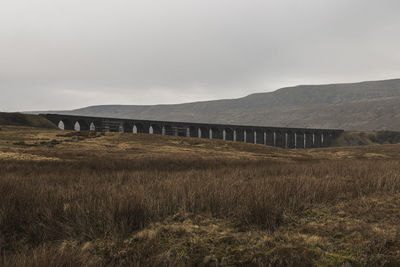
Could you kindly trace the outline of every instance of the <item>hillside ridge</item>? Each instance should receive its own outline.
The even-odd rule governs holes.
[[[282,88],[272,92],[256,93],[238,99],[225,99],[177,104],[145,105],[98,105],[67,111],[58,111],[64,114],[141,119],[201,122],[208,123],[247,124],[262,126],[295,127],[326,128],[342,128],[346,130],[360,130],[364,131],[379,130],[400,130],[400,79],[390,79],[392,80],[369,81],[354,83],[327,84],[317,85],[301,85]]]

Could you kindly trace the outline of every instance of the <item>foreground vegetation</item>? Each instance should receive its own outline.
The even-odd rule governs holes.
[[[6,126],[0,132],[0,234],[1,266],[79,266],[208,265],[212,266],[243,265],[301,266],[318,265],[332,266],[345,265],[398,266],[400,261],[400,145],[394,145],[298,150],[285,150],[258,145],[209,140],[148,135],[116,134],[98,135]]]

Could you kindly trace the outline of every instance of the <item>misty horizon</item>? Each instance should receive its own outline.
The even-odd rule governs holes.
[[[233,98],[223,98],[215,99],[201,100],[185,102],[171,103],[167,103],[145,104],[128,104],[112,103],[108,103],[96,104],[88,106],[82,106],[75,108],[77,109],[89,107],[104,106],[166,106],[173,105],[190,104],[195,103],[210,102],[222,100],[232,100],[241,99],[254,94],[271,93],[277,91],[281,89],[290,88],[294,88],[302,86],[315,86],[332,85],[355,84],[361,83],[376,82],[391,81],[400,80],[400,78],[392,78],[390,79],[386,79],[371,81],[367,80],[363,81],[335,83],[319,84],[321,83],[315,84],[299,84],[291,86],[282,87],[277,89],[265,92],[257,92],[251,93],[247,95],[242,96]],[[62,111],[54,109],[52,110],[24,110],[12,111],[15,112],[27,112],[50,111]],[[76,110],[72,108],[70,109],[64,109],[65,111],[72,110]]]

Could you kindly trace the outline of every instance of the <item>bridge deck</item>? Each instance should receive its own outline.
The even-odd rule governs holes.
[[[85,116],[54,114],[40,114],[61,128],[67,130],[82,130],[105,131],[131,133],[143,133],[169,135],[191,137],[218,139],[247,142],[248,143],[261,144],[286,148],[300,148],[323,147],[329,146],[334,139],[343,132],[343,130],[333,129],[292,128],[286,127],[278,127],[258,126],[223,124],[198,123],[167,121],[143,120]]]

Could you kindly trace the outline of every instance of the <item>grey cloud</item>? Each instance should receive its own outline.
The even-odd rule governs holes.
[[[56,109],[73,108],[89,105],[114,103],[133,104],[173,103],[218,98],[240,97],[253,92],[268,91],[284,86],[306,83],[322,83],[367,80],[400,77],[399,1],[325,0],[244,1],[230,0],[187,0],[155,1],[57,0],[2,0],[0,7],[0,110]]]

